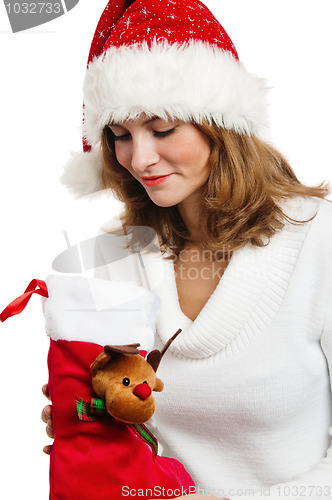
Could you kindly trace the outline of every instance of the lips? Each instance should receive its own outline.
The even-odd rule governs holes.
[[[153,176],[143,177],[141,178],[143,183],[147,186],[155,186],[161,184],[167,180],[172,174],[166,174],[168,175]]]

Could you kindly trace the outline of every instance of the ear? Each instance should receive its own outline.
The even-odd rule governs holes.
[[[159,350],[155,349],[148,354],[146,360],[152,367],[155,372],[156,372],[160,363],[162,356],[161,352]]]
[[[156,372],[159,366],[161,360],[163,356],[173,341],[179,334],[179,333],[183,330],[179,329],[178,330],[167,342],[164,346],[160,352],[157,348],[149,353],[146,359],[146,360],[152,367],[155,372]]]
[[[105,353],[106,352],[102,352],[92,364],[91,363],[90,370],[92,377],[94,377],[98,371],[104,368],[110,360],[111,359],[110,355]]]
[[[156,377],[155,383],[154,386],[153,391],[160,392],[163,390],[164,386],[163,382],[158,378]]]

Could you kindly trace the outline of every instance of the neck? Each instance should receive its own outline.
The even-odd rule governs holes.
[[[196,242],[199,242],[200,238],[199,218],[200,208],[200,203],[198,203],[197,197],[188,199],[178,205],[178,210],[182,218],[184,223],[188,230],[191,236],[191,239]]]

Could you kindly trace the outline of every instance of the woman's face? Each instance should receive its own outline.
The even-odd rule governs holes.
[[[143,115],[136,119],[108,125],[114,135],[116,156],[119,163],[132,174],[137,181],[143,185],[148,195],[155,204],[162,207],[168,207],[195,200],[195,195],[206,181],[209,175],[208,161],[210,153],[210,141],[195,125],[178,120],[168,121],[157,117],[151,118]]]

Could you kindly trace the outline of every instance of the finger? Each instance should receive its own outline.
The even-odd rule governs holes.
[[[47,405],[47,406],[43,408],[41,415],[41,418],[44,423],[48,423],[48,422],[52,416],[52,407],[51,405]]]
[[[48,384],[44,384],[46,385],[43,385],[42,390],[43,393],[46,398],[50,400],[50,398],[48,388]]]
[[[52,419],[49,419],[46,426],[46,432],[47,436],[53,439],[54,438],[54,434],[53,425]]]
[[[43,448],[43,452],[48,455],[50,455],[52,449],[52,445],[47,445]]]

